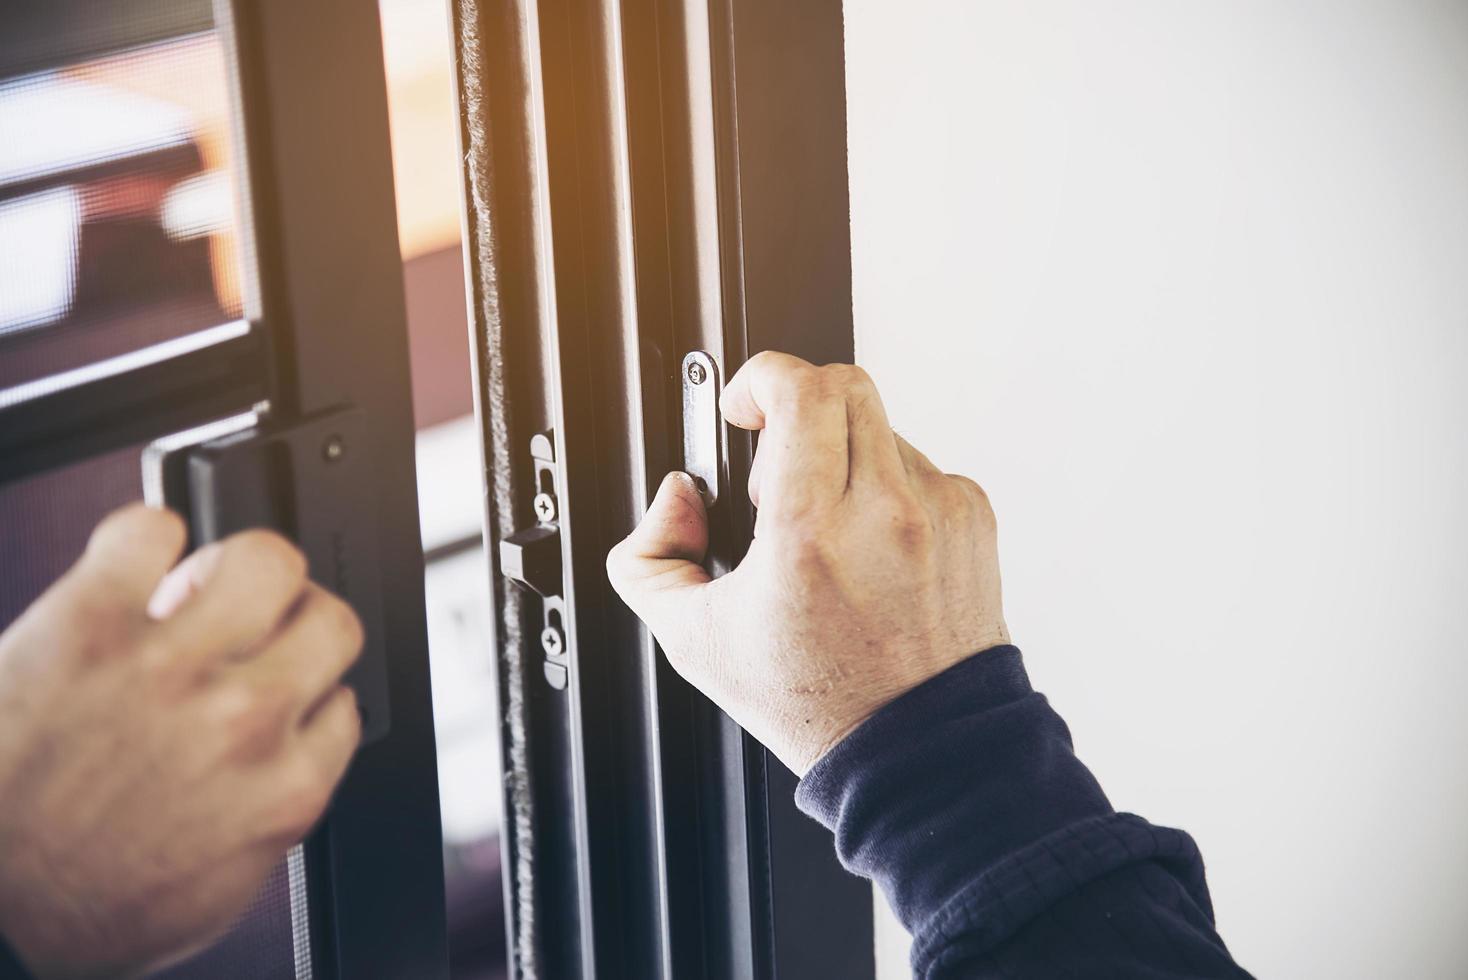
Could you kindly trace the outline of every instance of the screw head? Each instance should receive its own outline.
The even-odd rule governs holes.
[[[540,522],[548,523],[556,518],[556,501],[549,493],[542,492],[536,494],[533,500],[533,510]]]
[[[687,367],[687,375],[688,379],[692,384],[697,385],[701,384],[707,379],[707,373],[703,365],[696,361],[691,361]]]
[[[345,446],[343,438],[338,434],[331,434],[324,442],[322,448],[322,458],[328,462],[335,462],[342,458],[345,452]]]
[[[547,656],[556,656],[562,653],[564,649],[563,639],[559,630],[552,626],[547,626],[542,631],[540,637],[542,648]]]

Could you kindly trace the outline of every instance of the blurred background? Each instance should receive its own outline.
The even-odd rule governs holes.
[[[895,426],[939,464],[984,483],[998,512],[1008,621],[1039,689],[1050,696],[1116,806],[1192,832],[1206,860],[1221,933],[1242,963],[1263,978],[1463,978],[1468,961],[1468,479],[1468,5],[1458,0],[1245,0],[1227,3],[917,0],[902,4],[846,0],[847,83],[857,359],[875,375]]]

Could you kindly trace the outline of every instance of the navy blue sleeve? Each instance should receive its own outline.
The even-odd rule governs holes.
[[[0,980],[32,980],[31,975],[25,968],[6,942],[3,936],[0,936]]]
[[[1074,754],[1068,729],[1043,696],[1031,689],[1017,648],[1003,645],[973,656],[888,704],[818,761],[796,790],[799,807],[833,831],[840,860],[849,870],[877,881],[912,940],[913,975],[922,978],[1236,978],[1249,976],[1234,962],[1216,931],[1200,853],[1189,836],[1113,810],[1096,780]]]

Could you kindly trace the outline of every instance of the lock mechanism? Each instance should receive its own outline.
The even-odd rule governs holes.
[[[556,494],[556,472],[553,433],[545,432],[531,437],[529,450],[535,475],[535,495],[531,504],[537,523],[502,540],[499,546],[500,567],[505,576],[540,598],[543,612],[543,626],[539,639],[544,661],[542,666],[545,679],[553,689],[563,690],[568,686],[570,654],[566,626],[561,542],[559,532],[559,506]]]
[[[543,658],[542,671],[547,683],[555,690],[565,690],[569,683],[570,645],[567,623],[562,546],[559,530],[560,506],[557,494],[555,445],[552,431],[533,435],[528,449],[534,476],[532,508],[536,523],[502,539],[499,545],[500,569],[507,578],[539,598],[543,613],[540,645]],[[724,454],[722,421],[719,412],[720,379],[717,363],[706,351],[691,351],[681,361],[683,467],[699,487],[706,506],[712,508],[720,496]]]

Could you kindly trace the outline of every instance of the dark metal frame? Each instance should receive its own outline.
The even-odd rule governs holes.
[[[443,978],[447,973],[442,854],[418,523],[406,321],[394,205],[384,70],[377,6],[353,0],[216,0],[214,16],[229,54],[249,177],[245,235],[246,317],[253,327],[237,338],[179,356],[164,356],[56,388],[39,383],[0,393],[1,481],[80,460],[132,439],[153,437],[248,409],[265,396],[271,425],[284,425],[329,409],[352,406],[364,412],[372,437],[366,446],[376,478],[377,524],[392,718],[389,732],[361,750],[307,851],[314,976]]]
[[[868,977],[872,975],[871,888],[837,867],[828,834],[793,808],[794,776],[672,672],[641,625],[610,591],[602,566],[605,551],[637,523],[662,473],[681,464],[681,360],[688,350],[709,351],[727,379],[751,351],[778,347],[823,363],[852,359],[842,16],[839,0],[455,0],[479,410],[485,426],[492,545],[535,522],[529,438],[553,430],[571,685],[561,692],[544,683],[539,665],[540,600],[495,574],[507,773],[505,859],[512,967],[517,976]],[[712,522],[711,564],[716,572],[734,567],[750,539],[753,514],[742,491],[753,449],[748,434],[733,433]]]
[[[213,22],[212,0],[129,0],[125,4],[112,0],[7,0],[0,22],[0,80],[20,75],[49,70],[131,48],[211,29]]]
[[[185,337],[86,367],[0,391],[0,483],[9,482],[86,458],[146,442],[197,424],[201,420],[239,413],[268,398],[262,367],[264,353],[261,332],[242,322],[236,330],[216,326],[201,333],[226,335],[184,352],[174,352],[193,338]]]

